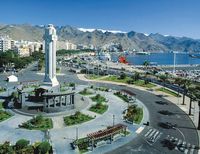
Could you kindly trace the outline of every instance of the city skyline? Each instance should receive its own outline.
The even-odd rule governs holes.
[[[3,24],[22,24],[27,23],[35,25],[46,25],[49,23],[60,26],[65,25],[70,25],[79,28],[89,28],[111,30],[116,30],[128,32],[133,30],[133,31],[150,34],[151,33],[159,33],[165,35],[180,36],[184,36],[193,38],[198,39],[200,38],[200,31],[198,31],[198,27],[200,27],[200,22],[198,19],[200,12],[198,9],[200,3],[196,0],[189,1],[185,0],[179,1],[181,0],[170,1],[162,0],[160,1],[156,0],[151,2],[146,0],[138,1],[139,0],[133,1],[129,0],[123,1],[116,1],[112,0],[108,1],[96,1],[89,0],[82,2],[81,0],[71,1],[73,0],[65,1],[61,0],[57,1],[48,1],[48,4],[44,1],[41,2],[37,0],[33,1],[15,0],[8,1],[3,1],[0,7],[0,13],[5,14],[6,11],[7,15],[2,17],[0,22]]]

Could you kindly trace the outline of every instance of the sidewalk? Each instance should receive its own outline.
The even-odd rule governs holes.
[[[190,117],[188,114],[189,112],[189,106],[190,100],[186,95],[185,100],[185,105],[181,105],[182,103],[183,97],[180,93],[181,97],[176,97],[166,93],[159,91],[154,90],[163,86],[157,85],[156,86],[156,87],[151,88],[147,88],[134,85],[124,84],[126,83],[120,83],[108,81],[96,80],[92,80],[86,79],[84,74],[77,74],[77,77],[81,80],[95,82],[107,83],[119,85],[123,85],[128,87],[135,88],[140,90],[147,91],[151,93],[156,95],[160,95],[166,99],[167,100],[178,106],[181,109],[187,114],[193,122],[197,129],[198,124],[199,114],[199,108],[198,104],[193,102],[192,105],[192,114]],[[199,141],[200,139],[200,130],[197,130],[199,137]],[[174,90],[169,89],[172,91]]]

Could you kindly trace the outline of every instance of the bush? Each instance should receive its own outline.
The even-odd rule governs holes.
[[[45,141],[39,144],[41,145],[38,146],[38,150],[39,150],[41,154],[45,154],[50,151],[51,147],[49,143],[50,142]]]
[[[28,146],[30,142],[29,141],[24,139],[21,139],[17,141],[15,146],[16,146],[17,149],[22,149]]]
[[[74,87],[75,85],[75,83],[71,83],[73,82],[69,83],[70,88],[71,87]]]
[[[126,78],[126,74],[125,73],[121,73],[120,77],[118,78],[122,80]]]

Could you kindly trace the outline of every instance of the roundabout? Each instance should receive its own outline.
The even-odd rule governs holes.
[[[108,145],[98,147],[93,149],[93,152],[99,152],[103,153],[107,152],[127,143],[133,139],[136,135],[136,131],[141,125],[132,124],[125,122],[122,115],[123,111],[127,109],[128,104],[124,102],[124,101],[113,94],[113,91],[108,92],[100,91],[96,91],[95,93],[87,96],[82,96],[78,95],[79,104],[84,104],[84,108],[80,108],[73,111],[73,110],[57,113],[52,113],[45,115],[52,119],[53,124],[53,128],[49,130],[50,141],[55,149],[56,153],[74,153],[75,151],[71,149],[70,143],[74,141],[78,137],[79,138],[83,138],[87,136],[87,134],[101,130],[119,123],[126,125],[128,130],[130,134],[126,138],[121,138],[112,143],[112,146]],[[4,130],[4,136],[1,137],[1,142],[4,142],[8,140],[14,143],[23,136],[24,137],[32,142],[40,141],[41,140],[45,140],[45,135],[43,131],[37,130],[30,130],[24,129],[17,127],[21,124],[31,119],[32,115],[29,113],[19,112],[15,112],[13,117],[1,123],[0,122],[1,127],[0,128]],[[90,121],[70,126],[66,125],[63,120],[63,117],[69,115],[73,115],[77,110],[84,114],[93,117]],[[96,103],[91,100],[92,96],[95,97],[96,93],[106,98],[106,104],[108,105],[108,109],[103,114],[96,113],[89,110],[90,107]],[[148,112],[146,108],[142,104],[140,101],[136,100],[136,104],[139,104],[139,106],[143,106],[144,113],[144,117],[141,123],[148,121]],[[76,93],[78,93],[89,86],[76,86]],[[10,131],[15,132],[14,135],[9,133]],[[5,129],[6,126],[10,129]],[[6,134],[9,136],[5,137],[5,135]],[[114,119],[112,118],[114,114]]]
[[[98,83],[98,86],[108,87],[108,88],[112,87],[112,92],[105,92],[99,91],[97,92],[108,99],[109,106],[107,111],[103,115],[94,113],[88,110],[93,103],[90,98],[91,96],[95,96],[95,94],[84,96],[84,100],[88,104],[80,111],[83,113],[95,117],[93,120],[78,125],[66,126],[63,120],[63,115],[51,116],[53,123],[53,129],[49,129],[51,142],[55,152],[58,153],[76,153],[76,151],[72,150],[70,143],[74,141],[78,133],[78,138],[84,137],[89,133],[104,129],[109,125],[113,125],[113,114],[115,114],[115,123],[123,123],[128,126],[128,129],[131,133],[126,137],[121,138],[111,144],[107,144],[93,149],[92,153],[146,153],[150,151],[153,153],[170,153],[183,153],[175,148],[177,147],[168,143],[171,139],[178,143],[179,142],[184,143],[188,146],[190,143],[190,152],[193,148],[193,153],[197,153],[198,135],[193,123],[185,113],[175,105],[163,98],[157,96],[148,92],[147,92],[123,85],[110,84],[106,83]],[[43,131],[35,130],[19,129],[18,125],[31,119],[31,116],[20,115],[20,114],[14,112],[12,117],[9,119],[0,123],[1,137],[0,135],[1,143],[5,141],[10,141],[14,144],[19,139],[24,138],[28,139],[32,142],[45,140],[45,134]],[[128,123],[124,123],[122,116],[123,110],[127,108],[128,104],[124,102],[121,98],[111,94],[115,91],[118,91],[126,89],[135,93],[138,101],[138,103],[143,102],[147,109],[147,121],[141,122],[142,125],[134,125]],[[76,74],[68,72],[68,69],[63,69],[66,75],[58,77],[58,80],[65,82],[69,80],[81,86],[76,86],[77,93],[88,87],[88,81],[82,81],[77,78]],[[172,128],[164,128],[159,125],[160,122],[166,123],[167,121],[173,125],[176,124],[181,132]],[[23,75],[31,77],[34,72],[27,70]],[[142,124],[149,121],[149,126],[143,126]],[[150,138],[157,134],[155,139]],[[36,78],[41,79],[40,74]],[[89,83],[95,85],[95,82]],[[13,110],[8,109],[10,113]],[[165,111],[163,115],[163,110]]]

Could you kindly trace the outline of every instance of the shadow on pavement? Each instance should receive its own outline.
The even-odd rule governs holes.
[[[168,102],[160,101],[155,101],[156,104],[163,105],[168,105],[169,103]]]
[[[163,128],[166,129],[176,129],[174,128],[178,126],[176,124],[172,124],[168,122],[163,123],[165,122],[160,122],[159,121],[158,126]]]
[[[161,141],[162,146],[165,147],[166,147],[170,150],[174,150],[176,146],[176,144],[174,142],[167,139],[165,139]]]
[[[157,112],[161,114],[164,115],[174,115],[174,113],[167,110],[161,110]]]

